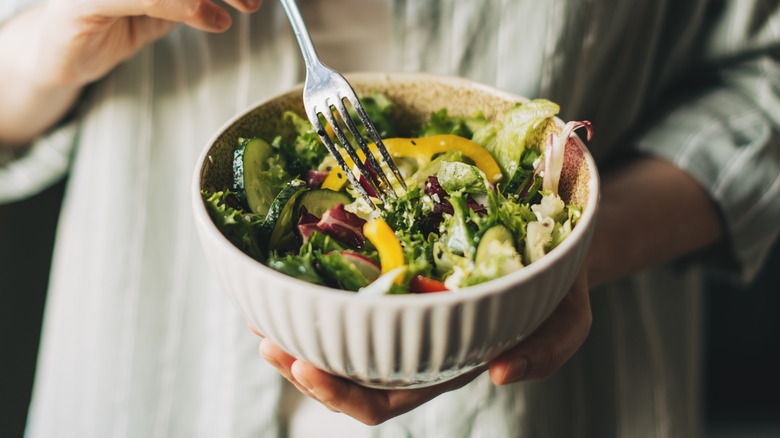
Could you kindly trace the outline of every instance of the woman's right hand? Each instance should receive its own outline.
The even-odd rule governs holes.
[[[46,40],[46,46],[38,49],[45,51],[55,76],[49,79],[56,83],[83,85],[100,78],[122,61],[132,56],[143,47],[170,32],[179,22],[204,31],[219,32],[226,30],[231,24],[231,17],[224,8],[208,0],[50,0],[38,12],[43,15],[39,35]],[[224,0],[228,4],[243,12],[254,12],[261,6],[261,0]]]
[[[84,86],[103,77],[117,65],[137,53],[141,48],[167,34],[179,23],[210,32],[222,32],[231,26],[231,18],[225,8],[209,0],[48,0],[21,13],[0,26],[0,95],[4,96],[4,102],[0,103],[0,143],[22,143],[29,140],[59,120],[71,106]],[[228,5],[242,12],[254,12],[261,6],[262,0],[224,0]]]

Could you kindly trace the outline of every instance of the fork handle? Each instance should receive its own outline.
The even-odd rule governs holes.
[[[309,34],[300,13],[295,0],[280,0],[281,3],[288,17],[299,44],[307,68],[311,68],[320,63],[319,59]]]

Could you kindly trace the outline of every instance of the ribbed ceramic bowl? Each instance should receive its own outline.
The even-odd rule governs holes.
[[[238,137],[259,136],[270,139],[279,134],[292,134],[281,121],[283,111],[290,108],[304,115],[299,87],[291,91],[263,102],[228,122],[205,147],[195,171],[192,191],[195,222],[210,266],[219,278],[226,292],[246,321],[290,354],[331,373],[351,379],[367,386],[384,388],[421,387],[445,381],[480,366],[525,338],[550,314],[568,290],[583,262],[591,237],[597,208],[599,182],[594,160],[580,140],[574,137],[568,143],[560,190],[566,201],[584,205],[584,214],[572,233],[562,244],[538,261],[510,275],[459,291],[417,295],[366,296],[307,283],[277,272],[250,258],[225,239],[209,217],[200,194],[201,189],[220,190],[229,188],[232,175],[231,159]],[[421,125],[433,111],[446,107],[452,115],[471,115],[479,109],[490,119],[499,118],[514,102],[523,101],[521,97],[464,79],[416,74],[368,74],[347,75],[359,96],[381,90],[395,103],[395,119],[402,132]]]

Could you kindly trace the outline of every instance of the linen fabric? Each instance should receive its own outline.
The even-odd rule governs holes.
[[[411,412],[371,428],[304,399],[257,354],[257,340],[222,293],[203,259],[192,222],[189,190],[196,157],[214,132],[236,113],[303,80],[300,52],[280,5],[269,0],[256,15],[233,14],[233,27],[223,34],[208,34],[181,26],[86,89],[72,116],[31,144],[25,152],[0,155],[0,200],[10,201],[35,193],[67,174],[67,187],[59,223],[27,437],[282,437],[286,436],[543,437],[693,437],[700,434],[699,379],[703,269],[700,264],[669,264],[604,286],[592,292],[594,323],[589,339],[572,360],[546,381],[495,387],[484,374],[462,389],[441,396]],[[749,281],[759,269],[780,229],[779,69],[780,6],[756,0],[634,0],[546,1],[520,0],[304,0],[299,3],[321,57],[339,71],[421,71],[468,77],[530,98],[545,97],[561,104],[563,120],[591,120],[597,132],[589,147],[603,168],[632,153],[644,153],[667,160],[692,174],[715,200],[727,224],[734,272]],[[8,19],[37,0],[4,0],[0,5],[0,20]],[[349,20],[337,16],[351,10]]]

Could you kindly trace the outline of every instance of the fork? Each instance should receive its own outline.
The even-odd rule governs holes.
[[[367,143],[352,120],[345,105],[344,99],[350,103],[379,151],[383,160],[388,166],[401,186],[406,190],[406,184],[351,85],[341,74],[323,64],[318,56],[296,4],[295,0],[280,0],[292,26],[302,52],[306,68],[303,95],[304,106],[308,117],[318,135],[353,187],[372,208],[376,208],[371,196],[352,171],[330,137],[321,121],[320,116],[330,125],[340,145],[348,154],[369,186],[384,204],[388,195],[397,196],[396,192]],[[348,139],[343,128],[334,115],[334,109],[366,157],[365,164],[359,157],[354,147]],[[371,168],[366,167],[366,162]]]

